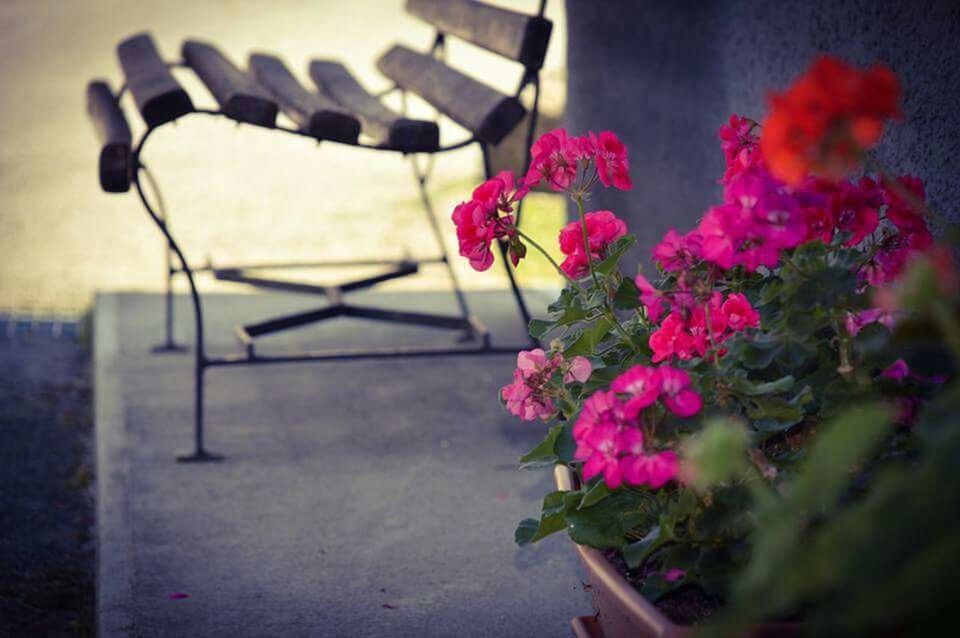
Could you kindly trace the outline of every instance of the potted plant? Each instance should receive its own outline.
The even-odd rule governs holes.
[[[655,274],[626,276],[618,263],[635,239],[612,211],[587,211],[592,188],[631,188],[627,150],[613,132],[573,136],[558,128],[533,144],[531,170],[521,179],[506,171],[481,185],[452,212],[461,254],[479,271],[492,265],[491,243],[504,241],[515,267],[533,246],[551,262],[567,283],[544,319],[531,321],[530,333],[550,345],[519,353],[513,381],[500,392],[504,407],[525,421],[543,421],[548,427],[544,440],[520,460],[524,468],[555,467],[557,490],[545,495],[540,516],[520,522],[515,541],[523,546],[565,529],[575,542],[587,569],[599,614],[573,623],[581,635],[685,635],[697,624],[724,635],[794,635],[801,627],[837,627],[822,594],[849,586],[836,599],[849,599],[863,583],[854,572],[877,573],[871,559],[851,549],[900,499],[914,497],[909,523],[930,524],[920,536],[944,545],[937,556],[958,567],[958,543],[949,544],[959,502],[933,498],[935,477],[960,456],[952,409],[957,393],[953,380],[960,341],[956,319],[957,281],[948,249],[935,245],[927,220],[941,219],[925,202],[922,180],[889,174],[868,153],[890,119],[900,117],[898,80],[879,64],[863,71],[833,57],[820,57],[788,90],[774,96],[764,123],[735,115],[719,131],[724,156],[723,201],[706,211],[694,230],[669,232],[653,251]],[[514,224],[513,207],[537,183],[567,194],[576,205],[578,216],[558,234],[562,263]],[[902,603],[892,615],[880,608],[843,621],[849,635],[909,627],[927,607]],[[921,575],[925,545],[912,546],[901,537],[880,544]],[[927,466],[934,448],[949,451],[911,490],[897,489],[896,478]],[[846,549],[837,556],[832,541]]]

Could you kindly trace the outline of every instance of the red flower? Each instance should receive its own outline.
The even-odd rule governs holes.
[[[827,209],[835,224],[837,230],[851,233],[851,237],[844,244],[848,246],[855,246],[876,230],[879,224],[879,216],[877,211],[882,201],[876,188],[876,184],[870,178],[862,178],[859,184],[855,185],[847,182],[843,182],[839,191],[829,196],[827,202]]]
[[[595,261],[600,260],[606,257],[606,249],[613,242],[626,234],[627,230],[626,224],[609,211],[594,211],[585,214],[590,251],[590,258]],[[581,222],[578,220],[570,223],[561,230],[559,237],[561,251],[567,256],[559,267],[572,278],[576,279],[586,276],[589,272],[589,267],[585,250]]]
[[[876,144],[880,139],[885,121],[901,114],[898,105],[900,94],[899,82],[893,72],[879,64],[863,72],[833,56],[820,56],[812,65],[786,92],[771,96],[771,110],[763,127],[761,147],[767,165],[776,176],[793,185],[798,184],[811,169],[833,177],[840,177],[856,166],[860,151]]]
[[[758,327],[760,320],[760,316],[743,294],[735,293],[731,293],[723,303],[721,307],[721,312],[729,328],[735,331],[740,331],[750,327]]]

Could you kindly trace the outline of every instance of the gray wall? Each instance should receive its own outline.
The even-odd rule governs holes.
[[[594,196],[590,209],[609,208],[625,219],[640,239],[634,259],[648,259],[650,249],[671,226],[683,231],[692,227],[706,208],[718,201],[723,161],[716,136],[717,128],[734,112],[762,119],[767,92],[787,86],[817,52],[830,52],[861,65],[883,60],[900,76],[903,87],[906,119],[890,129],[879,149],[881,159],[897,171],[914,173],[926,179],[930,201],[947,217],[958,220],[960,192],[960,0],[845,1],[813,0],[692,2],[688,0],[567,0],[569,44],[569,81],[567,124],[571,132],[608,129],[620,134],[629,147],[634,188],[629,194],[607,190]]]

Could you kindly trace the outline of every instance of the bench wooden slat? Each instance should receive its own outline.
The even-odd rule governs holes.
[[[93,123],[101,147],[98,164],[99,181],[105,192],[128,192],[131,183],[132,167],[131,145],[132,135],[126,119],[119,107],[115,95],[105,81],[96,80],[89,83],[87,89],[87,112]]]
[[[129,89],[134,98],[137,107],[147,125],[153,127],[175,119],[193,110],[193,105],[188,95],[172,75],[164,63],[151,36],[146,33],[141,33],[124,40],[117,46],[117,54]]]
[[[345,108],[357,115],[361,119],[363,132],[377,144],[402,150],[430,152],[439,148],[439,129],[436,123],[427,121],[407,119],[389,109],[365,90],[342,64],[333,61],[315,60],[310,63],[309,72],[311,77],[321,91]]]
[[[482,141],[497,145],[520,121],[527,112],[516,98],[507,96],[429,56],[396,44],[377,63],[378,69],[401,87],[417,94],[453,120],[468,129]]]
[[[197,74],[213,95],[222,110],[228,117],[239,121],[271,128],[275,126],[278,107],[272,96],[254,80],[238,68],[215,47],[207,43],[195,40],[186,40],[182,47],[182,55],[187,65]]]
[[[279,58],[264,54],[252,54],[249,59],[249,67],[257,81],[274,95],[285,113],[296,122],[300,129],[315,138],[353,144],[357,142],[360,130],[360,122],[355,116],[330,99],[318,93],[307,91],[297,80]]]
[[[406,11],[428,22],[442,31],[519,62],[532,69],[542,68],[553,24],[544,18],[520,13],[470,0],[406,0]]]

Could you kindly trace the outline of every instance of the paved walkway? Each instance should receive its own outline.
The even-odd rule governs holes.
[[[533,548],[517,549],[512,539],[515,522],[536,513],[539,499],[549,487],[549,473],[516,471],[514,460],[543,434],[543,426],[520,423],[498,407],[495,391],[508,380],[514,363],[509,356],[350,362],[211,370],[208,385],[209,448],[228,455],[223,463],[190,465],[173,462],[191,443],[191,355],[148,355],[149,346],[161,336],[162,299],[155,295],[103,295],[98,298],[95,321],[95,380],[98,448],[99,602],[101,636],[569,636],[569,620],[591,608],[569,540],[555,537]],[[344,320],[328,326],[300,330],[266,344],[279,350],[306,345],[379,343],[392,334],[406,343],[446,343],[449,333]],[[238,319],[247,321],[311,305],[300,296],[220,296],[206,304],[211,351],[236,351],[230,326]],[[518,343],[522,333],[514,316],[507,314],[506,293],[471,293],[493,333]],[[446,307],[446,298],[429,293],[392,297],[415,309]],[[189,339],[190,318],[182,302],[178,312],[178,331]]]

